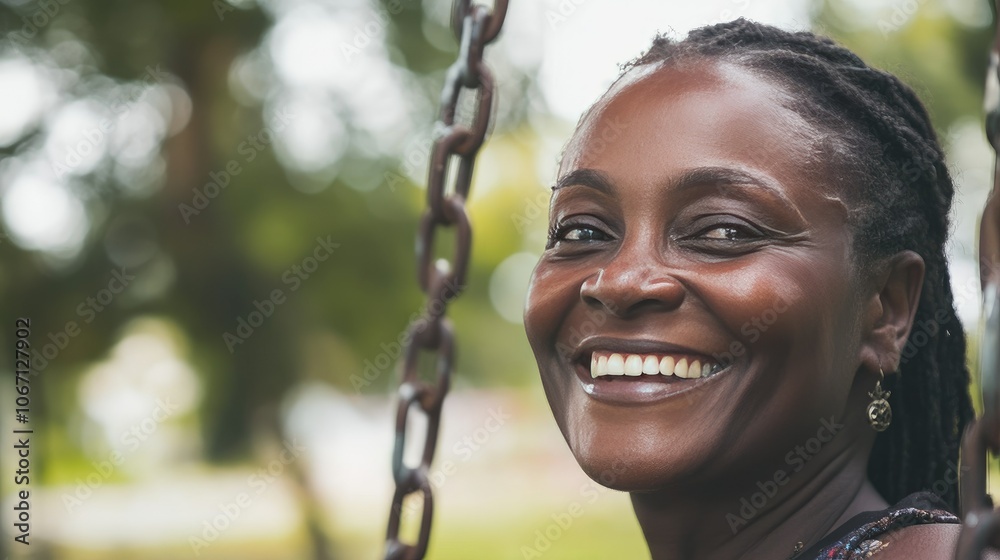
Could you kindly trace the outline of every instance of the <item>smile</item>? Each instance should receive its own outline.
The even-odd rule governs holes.
[[[592,378],[611,376],[637,377],[642,376],[675,376],[680,378],[691,379],[712,376],[722,369],[721,365],[714,362],[680,354],[651,354],[617,353],[605,351],[594,351],[591,357],[590,373]]]
[[[727,376],[725,372],[732,370],[733,363],[723,364],[711,358],[708,352],[677,344],[643,338],[594,336],[581,341],[570,358],[582,390],[593,399],[612,405],[644,405],[662,401],[688,392]]]

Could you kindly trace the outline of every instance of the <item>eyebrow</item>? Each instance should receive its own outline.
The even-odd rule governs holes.
[[[793,206],[787,196],[769,180],[739,169],[715,166],[707,166],[689,170],[667,183],[666,188],[671,191],[679,192],[698,187],[713,186],[717,187],[736,186],[748,186],[762,188],[791,206]],[[560,178],[552,188],[553,191],[572,186],[583,186],[592,188],[609,195],[614,195],[616,188],[608,176],[601,171],[588,168],[580,168],[572,171]],[[738,191],[731,193],[739,197]]]
[[[551,189],[555,191],[570,186],[583,186],[590,187],[609,195],[613,195],[615,188],[607,175],[600,171],[586,168],[576,169],[561,177]]]

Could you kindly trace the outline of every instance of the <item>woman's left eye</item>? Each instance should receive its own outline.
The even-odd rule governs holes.
[[[758,243],[765,240],[769,237],[764,231],[742,220],[711,221],[707,226],[692,230],[698,232],[683,238],[694,248],[710,252],[723,252],[727,254],[749,250]]]
[[[725,241],[737,241],[749,239],[755,239],[761,237],[760,233],[746,226],[733,224],[725,224],[711,227],[703,231],[698,237],[705,239]]]

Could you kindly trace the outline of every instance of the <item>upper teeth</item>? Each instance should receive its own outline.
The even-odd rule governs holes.
[[[616,375],[639,376],[644,374],[649,375],[673,375],[683,378],[693,378],[706,377],[712,375],[722,368],[717,364],[709,361],[702,362],[697,358],[691,358],[684,356],[660,354],[637,354],[598,352],[593,352],[591,363],[591,373],[593,378],[609,375]]]

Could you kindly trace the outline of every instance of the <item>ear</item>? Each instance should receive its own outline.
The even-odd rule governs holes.
[[[925,271],[925,262],[917,253],[908,250],[898,253],[890,258],[874,276],[870,285],[872,295],[862,304],[862,337],[861,358],[862,366],[867,366],[871,372],[878,373],[880,364],[886,375],[898,370],[901,355],[911,330],[920,299]]]

